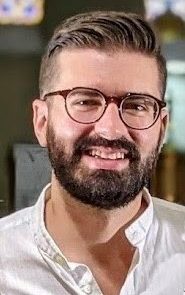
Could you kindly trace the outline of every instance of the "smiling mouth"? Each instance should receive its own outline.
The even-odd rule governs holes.
[[[95,147],[95,148],[90,149],[86,151],[86,155],[93,157],[97,159],[112,160],[122,160],[126,158],[128,153],[126,150],[117,150],[110,148],[99,148]]]

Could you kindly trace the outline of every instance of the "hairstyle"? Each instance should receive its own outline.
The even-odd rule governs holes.
[[[46,51],[42,59],[40,73],[39,86],[40,84],[40,94],[41,98],[48,86],[52,83],[53,72],[54,73],[56,69],[54,69],[56,55],[64,49],[69,48],[69,49],[76,48],[92,48],[100,50],[110,50],[115,51],[119,49],[127,50],[142,53],[155,58],[158,66],[160,83],[160,90],[162,98],[165,96],[167,72],[166,67],[166,62],[161,52],[160,46],[154,32],[148,23],[139,15],[128,13],[112,11],[95,11],[75,15],[63,21],[56,29],[52,37],[47,46]]]

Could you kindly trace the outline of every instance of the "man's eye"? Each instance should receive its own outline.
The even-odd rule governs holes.
[[[132,106],[134,107],[133,108],[137,110],[138,111],[143,111],[147,110],[147,106],[143,104],[136,104]]]
[[[126,103],[124,107],[126,110],[141,111],[147,111],[147,104],[146,106],[143,102],[143,104],[139,103],[127,103],[127,105]]]
[[[101,102],[99,100],[95,99],[90,99],[83,98],[75,100],[72,103],[73,106],[78,106],[78,107],[82,106],[87,107],[97,107],[101,106]]]
[[[100,104],[98,101],[89,99],[88,99],[83,99],[75,103],[78,104],[88,106],[92,106],[90,105],[95,106]]]

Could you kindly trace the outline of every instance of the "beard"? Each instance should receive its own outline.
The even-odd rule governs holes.
[[[79,138],[74,145],[71,151],[67,152],[65,147],[61,139],[56,137],[52,126],[48,126],[47,135],[47,142],[49,158],[56,177],[61,187],[67,191],[70,196],[83,203],[91,206],[97,208],[109,210],[126,206],[135,199],[139,192],[145,187],[149,187],[153,171],[157,161],[159,150],[159,143],[156,148],[157,149],[152,150],[148,157],[142,160],[139,150],[135,144],[123,137],[119,139],[111,141],[101,137],[87,137]],[[100,147],[100,146],[119,149],[125,149],[129,152],[125,155],[129,160],[129,166],[121,171],[97,169],[90,169],[81,162],[82,155],[89,155],[88,150],[93,147]]]

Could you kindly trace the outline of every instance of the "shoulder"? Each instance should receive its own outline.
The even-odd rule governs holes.
[[[0,268],[6,269],[14,266],[11,265],[19,264],[21,260],[27,259],[35,247],[33,227],[32,212],[33,206],[19,211],[1,219],[0,220],[0,239],[1,243],[0,250]]]
[[[26,208],[11,214],[7,216],[0,219],[0,234],[2,234],[4,232],[8,231],[8,232],[12,230],[18,229],[20,227],[28,225],[30,223],[32,207],[27,207],[29,208]]]
[[[18,211],[6,217],[0,219],[0,239],[2,242],[3,247],[0,247],[0,253],[2,253],[4,247],[4,252],[6,249],[12,250],[12,248],[19,248],[23,250],[23,246],[27,245],[32,246],[35,241],[35,235],[40,225],[40,219],[44,218],[45,195],[45,191],[49,188],[50,184],[48,184],[43,190],[40,195],[36,203],[32,206]]]
[[[3,251],[9,250],[17,245],[25,239],[31,238],[31,226],[32,222],[31,218],[32,214],[32,207],[29,207],[11,214],[9,216],[1,218],[0,221],[0,234],[1,246],[0,253],[2,254]]]
[[[166,225],[172,229],[174,228],[177,232],[179,231],[184,233],[185,235],[185,206],[174,203],[161,199],[157,198],[153,198],[154,210],[155,213],[157,217],[160,221],[161,227],[162,225],[164,226]]]
[[[43,190],[38,198],[37,202],[32,206],[31,207],[27,207],[23,209],[9,215],[0,219],[0,236],[4,233],[12,231],[12,230],[16,232],[24,228],[26,228],[36,222],[35,218],[36,219],[37,219],[39,214],[44,213],[45,195],[45,191],[49,188],[50,184],[48,184]]]
[[[164,211],[169,213],[170,214],[180,214],[180,215],[185,217],[185,206],[178,204],[167,201],[163,199],[153,197],[152,200],[153,198],[154,207],[156,210],[164,212]]]

